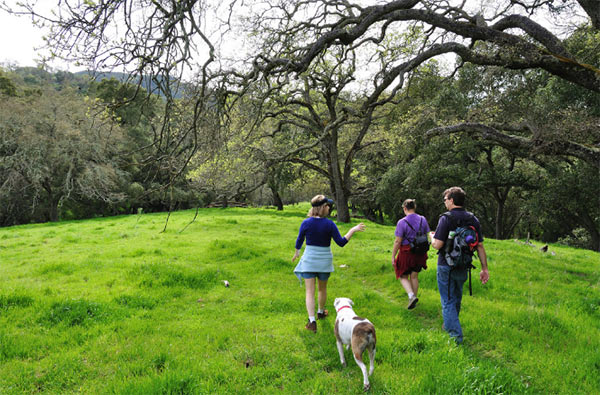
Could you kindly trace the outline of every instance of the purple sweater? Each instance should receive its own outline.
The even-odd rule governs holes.
[[[406,216],[397,222],[397,226],[395,232],[395,236],[402,238],[402,245],[407,245],[415,239],[417,231],[419,231],[419,226],[422,233],[428,233],[430,230],[429,226],[425,217],[415,213]],[[407,220],[414,229],[413,231],[407,224]]]
[[[337,227],[333,221],[327,218],[311,217],[306,219],[302,222],[296,242],[296,249],[300,249],[306,237],[306,245],[329,247],[332,239],[341,247],[342,247],[348,243],[347,239],[341,236]]]

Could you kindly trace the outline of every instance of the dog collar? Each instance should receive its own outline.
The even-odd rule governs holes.
[[[339,312],[340,311],[345,308],[350,308],[350,307],[349,305],[345,305],[341,307],[337,310],[336,311],[338,314]]]

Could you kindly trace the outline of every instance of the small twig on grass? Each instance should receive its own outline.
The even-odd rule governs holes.
[[[170,188],[169,203],[169,207],[168,214],[166,219],[164,228],[163,229],[160,233],[164,233],[166,231],[168,223],[171,213],[173,209],[173,191],[172,180],[168,183],[171,184]]]
[[[166,231],[169,219],[171,214],[171,210],[169,210],[168,213],[165,223],[164,227],[162,231],[159,233],[164,233]]]
[[[185,229],[195,221],[199,212],[199,205],[198,207],[197,205],[195,214],[193,218],[185,227],[181,229],[178,233],[182,233]]]
[[[143,212],[143,208],[139,207],[137,211],[137,218],[136,223],[134,227],[134,229],[136,229],[140,219]]]

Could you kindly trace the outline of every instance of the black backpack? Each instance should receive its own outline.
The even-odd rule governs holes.
[[[476,267],[472,263],[474,252],[479,242],[478,234],[474,226],[473,214],[469,213],[469,217],[462,219],[457,219],[451,215],[451,212],[447,212],[442,215],[446,217],[450,223],[450,227],[454,232],[454,237],[448,239],[443,250],[444,256],[449,267],[453,270],[468,270],[469,282],[469,292],[472,296],[471,273],[471,269]]]
[[[406,219],[406,223],[412,230],[416,232],[416,236],[414,240],[410,242],[410,249],[411,253],[421,255],[426,253],[429,249],[429,242],[426,233],[421,233],[422,219],[424,218],[420,217],[419,229],[417,232]]]

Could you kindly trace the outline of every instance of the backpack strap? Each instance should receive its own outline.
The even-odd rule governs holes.
[[[459,227],[467,225],[473,225],[474,223],[473,219],[474,215],[470,212],[466,211],[469,217],[465,218],[457,219],[456,216],[452,215],[452,211],[447,211],[440,216],[445,217],[450,221],[451,226],[449,230],[454,230],[458,228]]]
[[[406,224],[416,233],[418,232],[411,226],[409,222],[406,218],[406,216],[404,219]],[[413,239],[413,243],[416,239],[416,237],[414,241]],[[420,231],[420,227],[419,225],[419,229]],[[408,241],[408,238],[407,239]]]
[[[422,224],[423,217],[420,217],[419,227],[419,231],[418,232],[410,225],[409,221],[405,219],[406,224],[416,233],[420,233],[421,232]]]
[[[414,228],[410,225],[409,221],[405,219],[405,223],[414,231],[416,232]]]
[[[468,272],[469,290],[469,295],[472,296],[472,287],[471,274],[472,268],[476,267],[471,264],[468,268]]]

